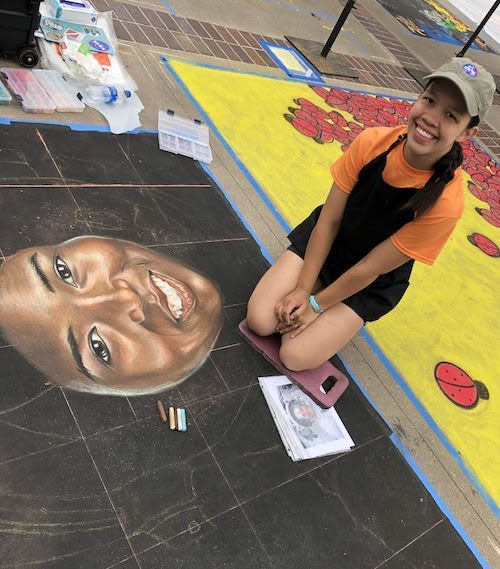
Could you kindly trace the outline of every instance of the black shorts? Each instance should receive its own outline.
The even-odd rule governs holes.
[[[390,311],[399,303],[409,285],[407,281],[399,282],[392,279],[392,275],[382,275],[367,287],[342,301],[342,303],[348,306],[362,319],[364,323],[377,320]],[[332,268],[325,265],[320,272],[319,279],[325,287],[329,285],[340,276]],[[290,245],[288,249],[303,259],[305,254],[294,245]]]

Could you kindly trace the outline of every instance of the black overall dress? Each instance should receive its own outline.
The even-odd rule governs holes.
[[[361,169],[357,183],[348,197],[340,229],[319,275],[324,286],[328,286],[364,257],[375,247],[388,238],[404,225],[414,219],[414,212],[408,209],[401,209],[418,189],[412,188],[396,188],[386,183],[382,177],[388,155],[406,136],[401,134],[389,149],[375,158]],[[394,308],[401,299],[409,285],[409,279],[413,266],[414,260],[410,260],[396,269],[380,276],[365,288],[342,301],[356,312],[365,322],[376,320]],[[300,224],[288,235],[291,245],[289,249],[304,258],[307,244],[323,206],[319,206]]]

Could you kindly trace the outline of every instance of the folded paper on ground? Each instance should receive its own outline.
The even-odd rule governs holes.
[[[340,453],[350,450],[354,445],[353,441],[334,408],[324,409],[317,404],[296,385],[284,376],[272,376],[270,377],[259,377],[259,382],[287,452],[291,458],[295,461]]]

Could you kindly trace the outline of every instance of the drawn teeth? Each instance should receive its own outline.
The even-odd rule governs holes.
[[[173,314],[176,319],[180,319],[183,314],[183,303],[181,298],[177,292],[173,287],[163,280],[151,274],[151,278],[153,282],[165,295],[167,299],[168,305]]]

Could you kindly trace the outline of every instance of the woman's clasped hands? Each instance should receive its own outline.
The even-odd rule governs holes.
[[[302,288],[298,287],[283,298],[275,307],[275,314],[278,320],[276,331],[281,334],[291,333],[291,339],[301,332],[320,315],[314,311],[309,302],[309,293]]]

